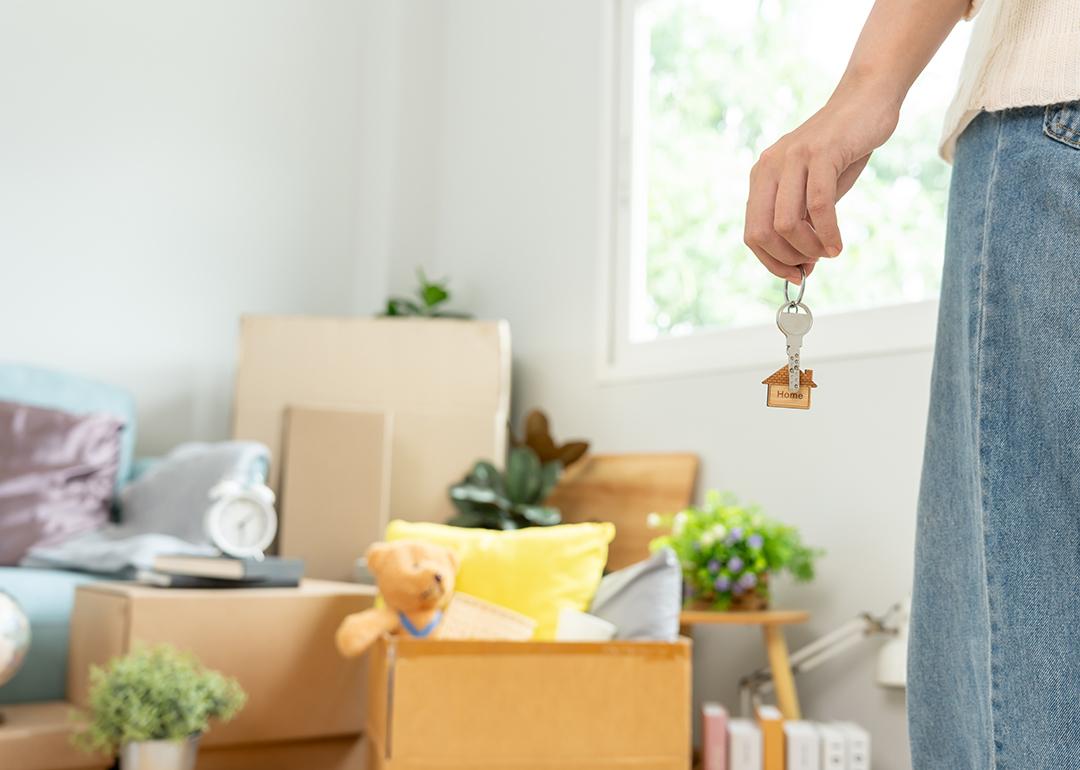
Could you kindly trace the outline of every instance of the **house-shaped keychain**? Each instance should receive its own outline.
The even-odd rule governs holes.
[[[817,387],[813,380],[813,369],[801,370],[799,381],[800,386],[798,391],[790,391],[789,386],[789,380],[787,367],[782,367],[761,382],[767,386],[767,406],[783,408],[809,409],[811,402],[811,389]]]

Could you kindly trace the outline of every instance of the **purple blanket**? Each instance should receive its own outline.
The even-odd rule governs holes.
[[[95,529],[106,523],[119,465],[121,421],[111,415],[99,414],[80,415],[0,401],[0,565],[15,565],[32,546],[59,542],[74,535]]]

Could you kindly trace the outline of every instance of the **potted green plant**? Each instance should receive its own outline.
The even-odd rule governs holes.
[[[449,494],[457,513],[447,522],[453,526],[507,530],[536,526],[550,526],[560,523],[561,515],[558,509],[542,504],[558,481],[562,468],[558,460],[543,463],[532,449],[526,446],[512,448],[508,456],[505,473],[501,473],[491,462],[481,461],[476,463],[464,480],[450,488]]]
[[[668,547],[674,550],[682,566],[686,605],[719,610],[751,610],[767,608],[770,596],[770,579],[785,570],[801,583],[814,577],[814,560],[824,552],[805,546],[796,528],[767,517],[755,506],[742,506],[732,494],[709,491],[704,505],[666,515],[650,514],[648,525],[656,529],[669,527],[670,533],[652,540],[652,550]]]
[[[246,701],[246,695],[236,680],[202,666],[194,656],[180,652],[167,644],[151,647],[141,646],[124,656],[113,660],[104,668],[92,666],[90,671],[89,718],[74,735],[75,744],[87,752],[121,756],[121,769],[153,768],[157,770],[190,770],[194,769],[199,739],[214,718],[225,722],[237,714]]]
[[[415,297],[389,297],[384,314],[387,317],[410,317],[471,319],[468,313],[450,310],[443,306],[451,299],[447,280],[429,280],[422,268],[417,268],[418,285]]]

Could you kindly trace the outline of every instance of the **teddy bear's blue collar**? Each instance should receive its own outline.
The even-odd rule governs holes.
[[[434,630],[441,620],[443,611],[439,610],[428,624],[421,629],[417,629],[403,612],[398,612],[400,622],[407,632],[413,637],[422,639],[428,637]]]

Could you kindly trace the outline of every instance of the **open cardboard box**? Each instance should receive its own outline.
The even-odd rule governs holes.
[[[384,636],[369,653],[369,686],[365,736],[371,749],[369,770],[598,770],[609,768],[637,768],[641,770],[687,770],[690,765],[691,735],[691,646],[688,639],[671,642],[533,642],[425,640]]]

